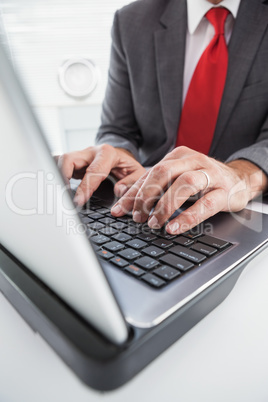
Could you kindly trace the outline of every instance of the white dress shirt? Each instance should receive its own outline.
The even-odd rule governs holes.
[[[226,42],[228,45],[232,33],[234,22],[238,12],[239,5],[241,0],[223,0],[218,5],[214,5],[207,0],[187,0],[188,24],[186,39],[186,47],[184,71],[183,90],[183,101],[184,103],[189,86],[193,74],[197,64],[202,54],[212,39],[215,31],[213,25],[205,18],[205,14],[213,7],[222,6],[228,9],[230,12],[226,20],[225,27],[225,34]]]

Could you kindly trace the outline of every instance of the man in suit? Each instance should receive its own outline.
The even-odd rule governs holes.
[[[120,180],[115,187],[115,194],[122,197],[111,212],[117,217],[132,209],[134,221],[143,222],[148,218],[152,206],[158,201],[148,223],[151,228],[161,228],[175,210],[181,206],[188,197],[201,192],[202,196],[189,208],[168,224],[167,231],[171,233],[181,233],[220,211],[237,211],[243,208],[249,200],[268,188],[268,7],[265,0],[143,0],[132,3],[116,13],[112,33],[113,40],[108,85],[103,106],[102,123],[97,136],[97,146],[62,156],[59,162],[66,177],[84,177],[76,195],[76,203],[83,205],[104,178],[111,172]],[[219,33],[217,41],[221,41],[221,50],[218,54],[221,58],[224,46],[229,46],[225,56],[228,69],[224,75],[223,85],[221,93],[216,82],[212,86],[220,96],[211,139],[205,139],[211,125],[206,123],[210,116],[202,120],[202,115],[214,107],[207,106],[202,96],[211,90],[202,75],[203,87],[198,94],[190,95],[195,74],[202,57],[216,33],[216,29],[207,13],[217,6],[226,9],[223,32]],[[213,76],[215,67],[203,67]],[[143,166],[154,166],[147,172]],[[204,148],[203,143],[210,144]],[[204,105],[204,113],[200,111]]]

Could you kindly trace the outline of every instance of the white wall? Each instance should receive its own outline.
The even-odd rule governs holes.
[[[115,10],[130,2],[126,0],[0,0],[0,9],[7,42],[11,52],[11,56],[22,77],[34,108],[41,122],[53,153],[60,153],[68,150],[81,148],[93,144],[96,131],[100,121],[100,110],[106,85],[110,48],[110,30]],[[100,72],[100,81],[94,92],[85,99],[76,99],[67,95],[59,85],[58,74],[59,67],[67,60],[74,57],[83,57],[93,60]]]

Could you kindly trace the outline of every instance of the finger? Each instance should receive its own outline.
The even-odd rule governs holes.
[[[128,175],[121,180],[120,180],[115,184],[114,191],[115,195],[120,198],[121,197],[125,194],[136,181],[145,173],[146,173],[146,170],[142,168],[143,169],[138,169],[134,172]]]
[[[155,207],[154,211],[148,222],[149,227],[156,229],[163,226],[174,212],[190,197],[198,193],[202,190],[206,188],[207,184],[207,179],[203,172],[198,170],[184,173],[180,176],[174,182],[160,199]]]
[[[227,202],[227,197],[226,192],[222,189],[218,189],[207,193],[199,200],[195,202],[195,204],[181,213],[178,217],[174,218],[166,227],[166,231],[171,234],[179,234],[191,229],[205,220],[219,212],[225,209]]]
[[[167,161],[163,161],[158,164],[152,168],[144,181],[137,194],[136,197],[133,208],[133,217],[136,222],[145,222],[149,216],[150,212],[155,204],[163,194],[165,190],[182,171],[179,162],[172,160]]]
[[[109,152],[108,148],[104,148],[97,151],[94,159],[88,167],[84,176],[80,184],[77,189],[74,201],[76,204],[81,206],[85,204],[96,190],[104,179],[108,176],[111,170],[115,163],[115,152]]]
[[[132,211],[136,196],[143,183],[147,176],[148,176],[149,172],[146,172],[143,176],[138,179],[132,186],[122,197],[113,207],[110,212],[115,216],[121,216],[126,214]]]
[[[199,152],[185,146],[180,146],[175,148],[170,152],[169,153],[168,152],[162,160],[179,159],[184,159],[190,157],[194,160],[196,155],[197,157],[201,154]]]
[[[200,167],[200,161],[198,163],[198,158],[193,159],[192,157],[184,160],[169,160],[163,161],[158,164],[151,170],[150,174],[137,195],[134,205],[133,214],[134,215],[139,217],[139,222],[145,222],[149,215],[150,211],[166,190],[172,183],[175,180],[182,175],[186,178],[182,180],[181,186],[190,185],[191,187],[195,186],[199,191],[190,191],[190,195],[195,194],[202,189],[206,187],[207,180],[205,175],[201,172],[197,174],[197,178],[199,178],[204,185],[197,185],[195,176],[191,171],[195,170],[195,167]],[[154,228],[159,227],[157,220],[155,219],[150,221],[152,222]],[[201,154],[200,159],[204,164],[203,160],[210,159]],[[190,169],[193,165],[194,169]],[[205,176],[202,179],[201,175]],[[167,203],[165,203],[166,207]]]
[[[57,163],[59,168],[60,169],[65,182],[69,182],[69,181],[72,177],[74,169],[74,166],[73,161],[70,155],[71,154],[65,154],[60,156],[59,155]]]
[[[65,154],[58,157],[58,166],[61,170],[63,176],[69,180],[74,176],[74,172],[83,168],[87,166],[91,163],[95,156],[95,152],[93,148],[88,148],[86,149],[81,151]]]

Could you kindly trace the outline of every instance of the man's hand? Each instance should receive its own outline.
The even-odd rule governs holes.
[[[104,179],[111,173],[120,180],[116,184],[114,190],[116,196],[119,197],[123,195],[133,183],[135,183],[146,171],[134,158],[131,153],[126,150],[119,148],[115,148],[105,144],[100,146],[90,147],[80,151],[68,153],[58,157],[57,162],[67,183],[71,178],[80,179],[82,180],[75,195],[74,202],[81,206],[86,203],[93,193],[99,186]]]
[[[148,225],[152,228],[161,228],[171,216],[188,198],[201,192],[201,197],[194,204],[168,223],[166,230],[173,235],[185,232],[220,211],[238,211],[244,208],[251,199],[267,188],[268,181],[266,176],[257,166],[246,160],[238,160],[225,164],[185,147],[178,147],[171,152],[160,162],[142,176],[137,182],[118,202],[112,209],[112,215],[120,216],[133,210],[133,219],[137,222],[144,222],[149,218]],[[153,213],[149,216],[151,209],[155,206]]]

